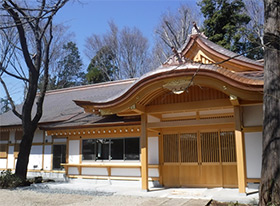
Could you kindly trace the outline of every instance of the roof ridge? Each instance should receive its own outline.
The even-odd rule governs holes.
[[[92,84],[77,86],[65,88],[53,90],[50,90],[46,92],[46,95],[48,95],[60,93],[69,92],[79,90],[89,89],[101,87],[108,86],[116,85],[126,83],[131,83],[138,79],[136,78],[131,78],[129,79],[119,80],[104,82]]]

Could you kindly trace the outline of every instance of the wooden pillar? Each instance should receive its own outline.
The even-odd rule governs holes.
[[[246,179],[245,160],[244,141],[244,135],[241,129],[242,121],[241,122],[241,117],[242,115],[240,106],[236,106],[234,107],[235,127],[235,133],[236,149],[237,165],[238,183],[239,193],[246,193]]]
[[[147,123],[147,115],[148,114],[144,113],[142,114],[141,115],[141,136],[140,140],[141,146],[141,174],[142,186],[142,190],[148,191],[148,146]]]

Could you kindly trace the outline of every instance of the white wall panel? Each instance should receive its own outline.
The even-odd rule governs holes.
[[[160,119],[151,115],[147,115],[147,120],[149,123],[154,122],[160,122]]]
[[[0,159],[0,167],[1,169],[5,169],[7,166],[6,162],[7,164],[7,159]]]
[[[51,170],[52,168],[51,169],[52,157],[52,146],[50,145],[45,145],[44,152],[44,168],[42,169],[47,170]]]
[[[68,174],[71,175],[79,175],[79,172],[77,167],[69,167],[68,170]]]
[[[78,140],[70,140],[69,143],[69,163],[75,164],[79,164],[79,159],[80,161],[79,157],[80,143],[80,141]]]
[[[159,152],[158,141],[158,137],[149,137],[148,140],[148,163],[151,164],[158,164],[159,162],[159,158],[158,156]]]
[[[28,169],[34,169],[38,170],[42,169],[42,158],[43,146],[41,145],[33,145],[31,148],[30,157],[29,155],[29,160]]]
[[[15,143],[15,131],[10,131],[9,140],[12,142],[10,143]]]
[[[46,144],[47,143],[51,143],[52,141],[52,136],[47,136],[46,134],[45,139]]]
[[[244,106],[243,109],[243,122],[245,127],[252,126],[261,126],[263,123],[263,110],[262,105],[259,105],[255,106]]]
[[[148,172],[148,176],[151,177],[159,177],[159,172],[157,168],[149,168]]]
[[[43,142],[43,138],[44,132],[41,130],[36,130],[34,136],[33,143],[42,143]]]
[[[67,142],[67,138],[56,138],[52,141],[55,143],[66,143]]]
[[[247,178],[260,178],[261,174],[261,170],[262,150],[262,133],[260,132],[254,132],[252,133],[245,133],[245,142],[246,158]]]
[[[108,174],[107,168],[91,168],[86,167],[82,168],[82,175],[94,175],[107,176]]]
[[[8,151],[8,169],[13,169],[14,167],[14,146],[9,146]]]
[[[114,176],[125,176],[140,177],[141,175],[140,168],[111,168],[111,175]]]

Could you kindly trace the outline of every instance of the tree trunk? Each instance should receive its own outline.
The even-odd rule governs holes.
[[[28,126],[30,127],[23,127],[23,134],[22,139],[20,144],[19,153],[16,166],[15,174],[20,177],[24,179],[26,179],[27,171],[28,167],[29,157],[32,145],[34,134],[36,129],[37,128],[32,125]]]
[[[263,150],[262,163],[261,182],[259,196],[260,194],[260,200],[259,205],[263,206],[270,205],[280,205],[280,34],[279,36],[280,30],[280,4],[279,0],[264,0],[265,12],[265,23],[264,34],[265,54],[264,77],[264,108],[263,131]]]

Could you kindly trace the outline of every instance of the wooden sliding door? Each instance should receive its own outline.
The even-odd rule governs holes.
[[[165,186],[172,187],[190,186],[201,187],[237,187],[237,175],[235,149],[234,131],[199,131],[191,133],[187,133],[167,134],[163,135],[163,151],[164,155],[163,174],[163,182]]]

